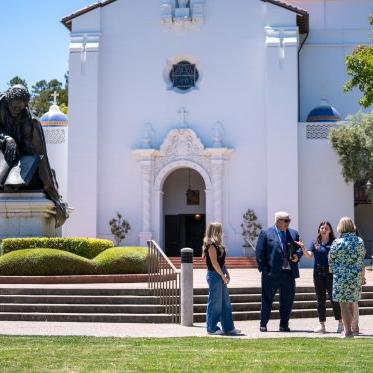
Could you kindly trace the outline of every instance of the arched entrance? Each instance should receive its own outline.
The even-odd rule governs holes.
[[[164,234],[164,250],[168,256],[180,256],[180,248],[187,247],[194,249],[194,256],[200,256],[202,252],[201,247],[206,224],[206,196],[205,191],[206,187],[202,176],[195,170],[191,168],[179,168],[168,175],[163,184],[163,212]]]
[[[133,150],[133,154],[139,163],[141,170],[142,199],[141,204],[142,228],[139,234],[140,245],[146,245],[147,241],[153,239],[159,243],[161,248],[165,247],[164,185],[170,175],[175,174],[170,180],[171,185],[176,182],[178,170],[189,169],[197,176],[202,179],[204,188],[200,190],[200,198],[205,197],[204,211],[206,222],[219,221],[224,223],[226,219],[226,205],[227,183],[225,179],[225,171],[233,149],[222,147],[205,148],[201,141],[193,130],[189,128],[178,128],[170,131],[162,143],[159,149],[141,148]],[[185,195],[188,185],[186,181],[186,171],[184,171],[184,185],[180,195]],[[197,211],[189,210],[191,215],[198,213]]]

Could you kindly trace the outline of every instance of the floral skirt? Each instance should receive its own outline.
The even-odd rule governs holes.
[[[334,270],[333,277],[333,292],[332,297],[334,302],[355,302],[359,300],[361,296],[361,274],[360,270]]]

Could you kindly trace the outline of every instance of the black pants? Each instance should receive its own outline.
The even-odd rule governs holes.
[[[320,322],[326,322],[326,293],[328,292],[330,300],[332,305],[334,316],[336,320],[341,320],[341,313],[339,303],[332,301],[332,293],[333,275],[329,272],[328,268],[321,267],[323,268],[315,268],[313,273],[315,289],[317,297],[317,307],[319,319]]]
[[[295,280],[290,270],[282,270],[281,274],[278,278],[274,278],[262,272],[262,292],[261,315],[260,326],[266,326],[270,318],[273,300],[278,289],[279,291],[280,315],[280,327],[288,327],[288,324],[291,312],[295,294]]]

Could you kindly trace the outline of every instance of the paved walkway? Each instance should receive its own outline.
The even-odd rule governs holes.
[[[157,338],[180,337],[202,337],[207,335],[205,325],[201,323],[197,323],[192,327],[183,327],[179,325],[171,324],[148,324],[126,323],[96,323],[26,322],[0,321],[0,335],[59,336],[85,336],[108,337],[146,337]],[[273,338],[296,337],[340,337],[336,332],[336,321],[332,318],[327,319],[326,326],[328,333],[322,335],[313,333],[313,329],[317,326],[317,320],[313,318],[311,319],[294,319],[290,321],[291,333],[282,333],[278,331],[278,326],[279,320],[271,320],[268,325],[268,333],[261,333],[258,331],[259,321],[244,321],[236,322],[234,325],[242,330],[242,335],[233,338]],[[358,337],[373,338],[373,315],[360,317],[360,326],[361,336]],[[228,338],[224,336],[210,336],[216,338]]]

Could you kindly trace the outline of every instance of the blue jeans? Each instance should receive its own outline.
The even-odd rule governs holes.
[[[223,331],[226,332],[230,331],[234,329],[232,310],[230,302],[229,293],[227,286],[224,283],[221,277],[217,272],[213,271],[207,271],[207,280],[209,288],[208,295],[208,300],[206,320],[207,324],[207,332],[211,333],[216,331],[220,329],[216,324],[220,321]]]

